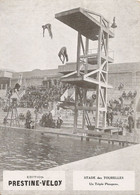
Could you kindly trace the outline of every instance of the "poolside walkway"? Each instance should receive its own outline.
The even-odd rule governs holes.
[[[38,126],[37,127],[36,129],[27,129],[23,127],[15,127],[5,126],[2,124],[0,124],[0,129],[16,129],[20,131],[21,130],[32,131],[40,133],[45,136],[47,136],[48,132],[50,134],[54,134],[58,136],[66,136],[78,138],[82,140],[84,139],[87,141],[94,139],[98,140],[100,142],[105,141],[103,142],[107,142],[111,144],[118,144],[124,146],[124,145],[128,145],[140,143],[140,133],[139,131],[135,131],[132,133],[127,133],[124,135],[120,135],[116,134],[117,132],[117,130],[115,134],[107,133],[100,131],[86,130],[78,129],[76,133],[73,133],[73,128],[59,128],[61,129],[54,128],[50,128]]]

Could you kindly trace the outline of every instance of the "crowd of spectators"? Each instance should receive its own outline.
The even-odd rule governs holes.
[[[137,92],[136,91],[132,92],[130,90],[127,94],[124,90],[121,95],[118,99],[110,100],[108,104],[108,109],[106,118],[108,127],[109,126],[116,126],[122,129],[122,130],[127,129],[131,134],[133,127],[134,129],[134,120],[133,116],[134,112],[133,106],[134,108],[134,100],[137,94]],[[117,121],[113,121],[115,117],[116,114]]]
[[[61,128],[61,126],[63,122],[62,118],[60,117],[62,116],[58,116],[58,118],[56,119],[53,118],[53,116],[52,112],[48,112],[50,113],[46,113],[42,114],[42,116],[39,122],[39,125],[43,127],[57,128]],[[34,129],[36,125],[38,120],[36,119],[38,118],[34,119],[34,117],[32,115],[30,110],[27,110],[27,111],[25,115],[22,113],[19,114],[19,120],[21,120],[24,124],[25,128],[32,129]],[[4,121],[3,123],[5,124]]]
[[[64,84],[60,81],[56,81],[58,82],[52,82],[51,85],[47,86],[39,86],[41,87],[33,86],[27,87],[24,95],[21,97],[20,102],[20,107],[30,108],[34,108],[36,113],[39,112],[40,107],[41,108],[45,108],[49,110],[49,102],[58,102],[66,90],[67,89],[71,88],[72,86],[68,84]],[[108,109],[106,117],[106,121],[108,126],[113,126],[115,120],[116,124],[115,125],[122,128],[128,128],[131,133],[134,123],[133,116],[134,110],[133,108],[134,104],[134,100],[137,94],[137,91],[130,91],[128,92],[124,91],[124,85],[121,83],[118,88],[118,90],[122,90],[122,93],[119,98],[113,99],[108,102]],[[63,122],[63,120],[59,116],[56,121],[53,117],[51,112],[48,113],[44,114],[43,114],[39,124],[43,127],[60,128]],[[21,114],[21,119],[25,120],[25,127],[28,128],[34,128],[34,125],[32,120],[31,119],[31,112],[30,114],[29,110],[24,118]],[[94,103],[95,105],[96,99],[96,94],[93,93],[91,97],[87,99],[87,106],[92,107]],[[64,102],[74,102],[74,98],[71,96],[67,96],[69,97],[65,97]],[[81,99],[78,103],[79,107],[80,106],[83,98],[81,92]],[[119,116],[116,122],[115,119],[114,121],[115,116]],[[125,120],[119,119],[124,117],[125,117]]]
[[[129,132],[130,133],[132,133],[132,129],[134,128],[134,120],[132,112],[129,112],[127,116],[128,117],[122,118],[121,116],[117,117],[116,122],[114,119],[115,117],[113,111],[110,109],[107,111],[106,120],[108,126],[112,126],[117,127],[123,131],[125,130]]]
[[[64,84],[60,82],[59,81],[59,85],[58,82],[56,86],[55,82],[51,87],[42,87],[38,88],[33,86],[27,88],[25,93],[21,99],[21,104],[23,103],[25,107],[33,107],[38,111],[40,107],[47,108],[48,108],[48,102],[52,102],[56,101],[56,102],[60,101],[60,98],[65,91],[67,89],[71,87],[69,84]],[[128,120],[131,119],[134,112],[133,108],[134,102],[135,96],[136,98],[137,93],[136,91],[132,92],[130,90],[127,94],[124,90],[119,98],[114,99],[110,100],[108,104],[107,119],[107,124],[108,126],[112,126],[114,125],[114,121],[115,115],[120,116],[127,118],[127,125],[123,120],[123,123],[121,119],[116,121],[116,126],[121,127],[125,126],[129,129],[132,129],[132,120]],[[60,128],[63,122],[61,118],[59,116],[57,120],[54,120],[51,112],[48,113],[50,114],[43,114],[39,124],[43,127]],[[96,94],[93,94],[91,98],[87,101],[88,106],[92,107],[96,99]],[[72,99],[68,96],[65,100],[67,103],[67,101],[74,102],[74,99]],[[127,105],[126,103],[127,100]],[[128,103],[129,100],[129,105]]]
[[[130,114],[128,113],[133,113],[134,111],[133,106],[133,102],[130,102],[130,103],[126,105],[121,103],[120,101],[115,99],[116,100],[113,100],[109,101],[109,106],[108,107],[112,109],[115,116],[116,115],[127,116]]]
[[[134,99],[136,97],[137,93],[136,91],[132,92],[133,91],[129,91],[127,94],[125,91],[123,91],[122,96],[122,98],[127,99]]]
[[[34,108],[35,106],[39,107],[48,108],[48,102],[60,101],[60,98],[66,89],[70,87],[69,83],[64,85],[64,84],[60,82],[56,84],[55,85],[55,81],[52,86],[51,84],[51,87],[42,87],[44,86],[38,87],[32,86],[27,88],[24,95],[22,97],[20,101],[20,107]]]
[[[128,113],[132,113],[134,112],[133,108],[134,102],[134,100],[137,94],[136,90],[135,92],[134,90],[133,94],[130,90],[127,94],[124,90],[122,94],[118,99],[113,99],[109,101],[108,106],[109,108],[113,110],[113,112],[116,116],[116,114],[121,114],[123,116],[127,116],[130,114]],[[126,101],[129,100],[129,103],[126,104]]]
[[[41,119],[40,122],[40,126],[44,127],[57,128],[61,128],[61,126],[63,122],[63,121],[59,116],[57,120],[53,119],[52,113],[50,111],[47,115],[47,113],[43,114]]]

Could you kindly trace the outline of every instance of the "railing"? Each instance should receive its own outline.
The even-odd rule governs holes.
[[[91,54],[97,54],[98,52],[98,48],[93,48],[95,49],[89,49],[88,52],[89,56]],[[109,49],[108,52],[108,56],[113,59],[114,59],[114,50]],[[104,51],[102,51],[102,53],[105,57],[106,56]]]
[[[86,9],[83,10],[85,11],[94,18],[94,16],[96,20],[102,25],[107,28],[109,28],[109,21],[102,16],[102,15],[95,12],[92,12]]]

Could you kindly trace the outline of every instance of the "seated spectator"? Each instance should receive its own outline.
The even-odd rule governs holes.
[[[133,98],[132,97],[132,93],[133,92],[129,91],[127,97],[129,99]]]
[[[136,89],[133,94],[133,98],[135,98],[137,94],[137,93]]]
[[[61,128],[61,126],[63,122],[63,120],[59,117],[58,116],[57,123],[57,128]]]
[[[5,125],[9,122],[7,122],[7,117],[4,117],[3,122],[4,126]]]
[[[120,90],[124,88],[124,84],[122,83],[120,83],[119,87],[118,85],[118,90]]]
[[[25,119],[25,117],[23,113],[20,113],[19,115],[19,119],[22,121],[26,120]]]
[[[92,95],[93,103],[96,99],[96,94],[94,94]]]
[[[45,87],[42,86],[41,88],[33,86],[27,88],[24,95],[22,96],[20,105],[23,107],[27,107],[31,108],[35,107],[36,103],[40,108],[44,108],[48,107],[48,102],[60,101],[60,98],[62,94],[63,94],[66,89],[71,88],[71,85],[69,84],[64,84],[59,81],[56,86],[56,82],[52,82],[51,86],[43,88]]]
[[[124,98],[128,97],[126,96],[126,92],[124,91],[123,91],[122,96]]]

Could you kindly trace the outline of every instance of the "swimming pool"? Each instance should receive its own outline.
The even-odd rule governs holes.
[[[68,163],[86,158],[97,155],[101,154],[121,148],[120,146],[116,145],[112,145],[105,143],[100,144],[96,141],[90,140],[92,141],[82,141],[77,138],[72,138],[63,136],[59,136],[48,134],[46,137],[39,132],[35,131],[9,129],[0,130],[0,180],[2,180],[2,171],[5,170],[44,170],[50,168]]]

